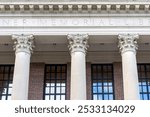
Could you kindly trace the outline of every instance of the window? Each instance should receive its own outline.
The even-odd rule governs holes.
[[[12,85],[13,73],[14,69],[13,65],[0,65],[0,100],[10,100],[11,98]]]
[[[92,99],[95,100],[113,100],[114,98],[114,90],[113,86],[114,88],[113,75],[113,66],[110,64],[95,64],[91,65],[91,70],[92,74],[91,72],[92,78],[91,76],[92,80]]]
[[[45,73],[44,88],[44,99],[47,100],[65,100],[66,98],[66,87],[67,71],[67,65],[46,65],[45,68]]]
[[[143,100],[150,100],[150,64],[138,64],[138,71],[139,83],[140,95],[140,99]]]

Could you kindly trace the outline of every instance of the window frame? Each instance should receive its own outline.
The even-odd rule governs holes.
[[[150,72],[150,70],[148,71],[146,66],[149,66],[150,68],[150,64],[149,64],[143,63],[145,64],[137,64],[138,71],[138,75],[139,87],[140,99],[143,100],[150,100],[150,87],[149,89],[150,85],[149,83],[148,85],[148,81],[150,81],[150,77],[148,77],[147,72]],[[140,72],[142,72],[141,67],[144,66],[144,74],[145,78],[142,76],[141,76]],[[146,86],[146,90],[148,91],[145,92],[143,91],[143,89],[144,91],[143,86]],[[144,95],[148,96],[147,97],[147,99],[144,99]],[[146,85],[143,85],[144,80],[146,83]],[[140,89],[142,89],[142,92],[141,91]]]
[[[13,77],[14,69],[14,65],[0,65],[0,67],[3,67],[3,70],[2,75],[3,73],[3,78],[1,79],[0,80],[2,83],[5,82],[7,82],[7,86],[3,88],[6,88],[6,93],[4,94],[0,94],[0,100],[2,100],[2,96],[4,96],[5,99],[3,100],[8,100],[8,96],[9,97],[11,98],[12,92],[10,95],[9,93],[10,87],[12,91],[12,86],[10,86],[9,87],[10,81],[12,85],[13,83]],[[4,79],[4,77],[6,70],[5,72],[6,68],[8,68],[8,74],[6,75],[8,75],[7,79]],[[12,75],[12,79],[10,78],[11,76]],[[12,73],[11,72],[12,69]]]
[[[46,100],[45,96],[47,95],[49,97],[49,101],[50,99],[51,101],[50,96],[54,95],[52,96],[54,96],[54,100],[58,100],[57,99],[58,94],[60,97],[60,99],[63,94],[65,97],[65,101],[67,98],[67,64],[46,64],[45,66],[44,77],[44,81],[43,96],[43,100]],[[52,85],[50,84],[49,89],[50,91],[50,88],[54,87],[54,91],[53,95],[52,93],[46,93],[45,91],[47,86],[46,85],[46,81],[49,80],[51,84],[52,81],[54,81],[54,86],[50,86]],[[66,74],[65,75],[65,79],[57,78],[58,73],[60,73],[62,78],[62,74]],[[49,74],[50,72],[50,77],[48,78],[46,77],[48,76],[46,76],[48,72],[47,71],[47,67],[50,67]],[[61,83],[60,86],[57,86],[57,82],[60,83],[64,82],[65,84],[65,86],[61,86],[63,85]],[[51,77],[51,72],[52,73],[53,73],[55,77],[54,79],[49,78]],[[61,67],[61,68],[60,72],[57,72],[57,67]],[[63,73],[62,70],[63,65],[65,67],[65,71]],[[52,70],[51,67],[55,67],[55,68],[54,72],[50,71]],[[65,92],[63,93],[61,93],[63,87],[64,88],[65,88]],[[60,88],[60,93],[57,93],[57,88]]]
[[[99,100],[101,99],[98,99],[98,96],[101,95],[102,95],[102,99],[101,100],[110,100],[109,97],[111,94],[113,97],[112,101],[113,100],[115,100],[115,95],[114,80],[114,73],[113,64],[91,64],[91,85],[92,89],[91,87],[92,100],[94,100],[94,94],[97,96],[97,100]],[[102,70],[102,74],[101,72],[102,76],[101,79],[102,83],[101,81],[102,87],[101,85],[102,89],[102,92],[100,93],[98,93],[98,83],[97,85],[97,93],[94,93],[93,91],[93,85],[94,81],[99,81],[98,80],[100,81],[100,79],[96,78],[93,78],[93,66],[100,66]],[[112,76],[111,74],[111,79],[107,77],[107,78],[102,77],[104,76],[104,74],[103,67],[106,66],[107,66],[107,70],[108,70],[108,66],[111,66]],[[104,92],[104,85],[105,81],[104,83],[105,79],[107,82],[106,81],[107,85],[107,90],[110,86],[108,84],[110,79],[112,84],[112,86],[111,84],[112,92],[113,93],[106,92],[108,93]],[[108,99],[105,99],[104,96],[107,95]],[[98,71],[98,68],[96,68],[96,71]],[[108,72],[106,72],[107,74],[108,76]],[[95,73],[98,74],[98,73],[99,72]],[[97,83],[99,82],[95,82]]]

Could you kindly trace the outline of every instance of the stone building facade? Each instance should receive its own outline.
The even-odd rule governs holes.
[[[150,100],[150,41],[149,36],[150,38],[150,1],[146,0],[109,0],[105,1],[101,0],[92,0],[94,1],[82,0],[78,1],[74,0],[42,0],[44,1],[36,0],[0,0],[0,98],[3,100],[13,99],[14,100],[136,100],[140,99],[145,100]]]

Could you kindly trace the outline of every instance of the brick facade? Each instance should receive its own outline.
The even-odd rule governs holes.
[[[86,66],[86,80],[87,88],[86,86],[87,92],[87,100],[91,100],[92,98],[92,94],[91,90],[92,92],[91,85],[91,63],[87,63]]]
[[[43,92],[44,78],[44,74],[45,64],[43,63],[31,63],[30,67],[30,71],[29,88],[29,94],[28,99],[31,100],[43,100]],[[120,63],[115,62],[117,63],[113,63],[114,75],[114,85],[115,99],[118,100],[123,100],[123,83],[122,74],[122,70],[121,61]],[[92,96],[91,81],[91,63],[89,62],[87,63],[86,64],[86,80],[87,88],[86,86],[87,92],[87,100],[92,100]],[[67,63],[67,82],[66,87],[67,85],[66,94],[66,99],[69,100],[70,100],[70,96],[71,80],[71,63]]]
[[[68,63],[67,66],[67,83],[66,87],[67,85],[66,94],[66,99],[69,100],[70,100],[70,92],[71,86],[70,88],[71,84],[70,86],[71,82],[71,63]]]
[[[122,68],[122,63],[120,62],[121,63],[117,62],[115,63],[113,63],[114,73],[114,88],[115,92],[114,90],[115,94],[115,99],[118,100],[123,100],[124,98],[123,94],[124,96],[123,91],[123,83]]]
[[[31,100],[42,100],[43,98],[43,93],[44,77],[44,72],[45,64],[43,63],[31,63],[30,67],[30,71],[29,86],[29,90],[28,99]]]

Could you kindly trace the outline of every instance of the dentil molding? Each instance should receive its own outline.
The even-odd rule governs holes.
[[[136,12],[134,13],[143,12],[149,12],[150,10],[150,2],[18,2],[12,3],[14,2],[9,3],[5,2],[0,2],[0,12],[20,12],[40,12],[55,12],[53,13],[60,12],[79,12],[83,13],[88,12],[112,12],[110,11],[117,12],[122,12],[122,11],[127,13],[130,12]]]

